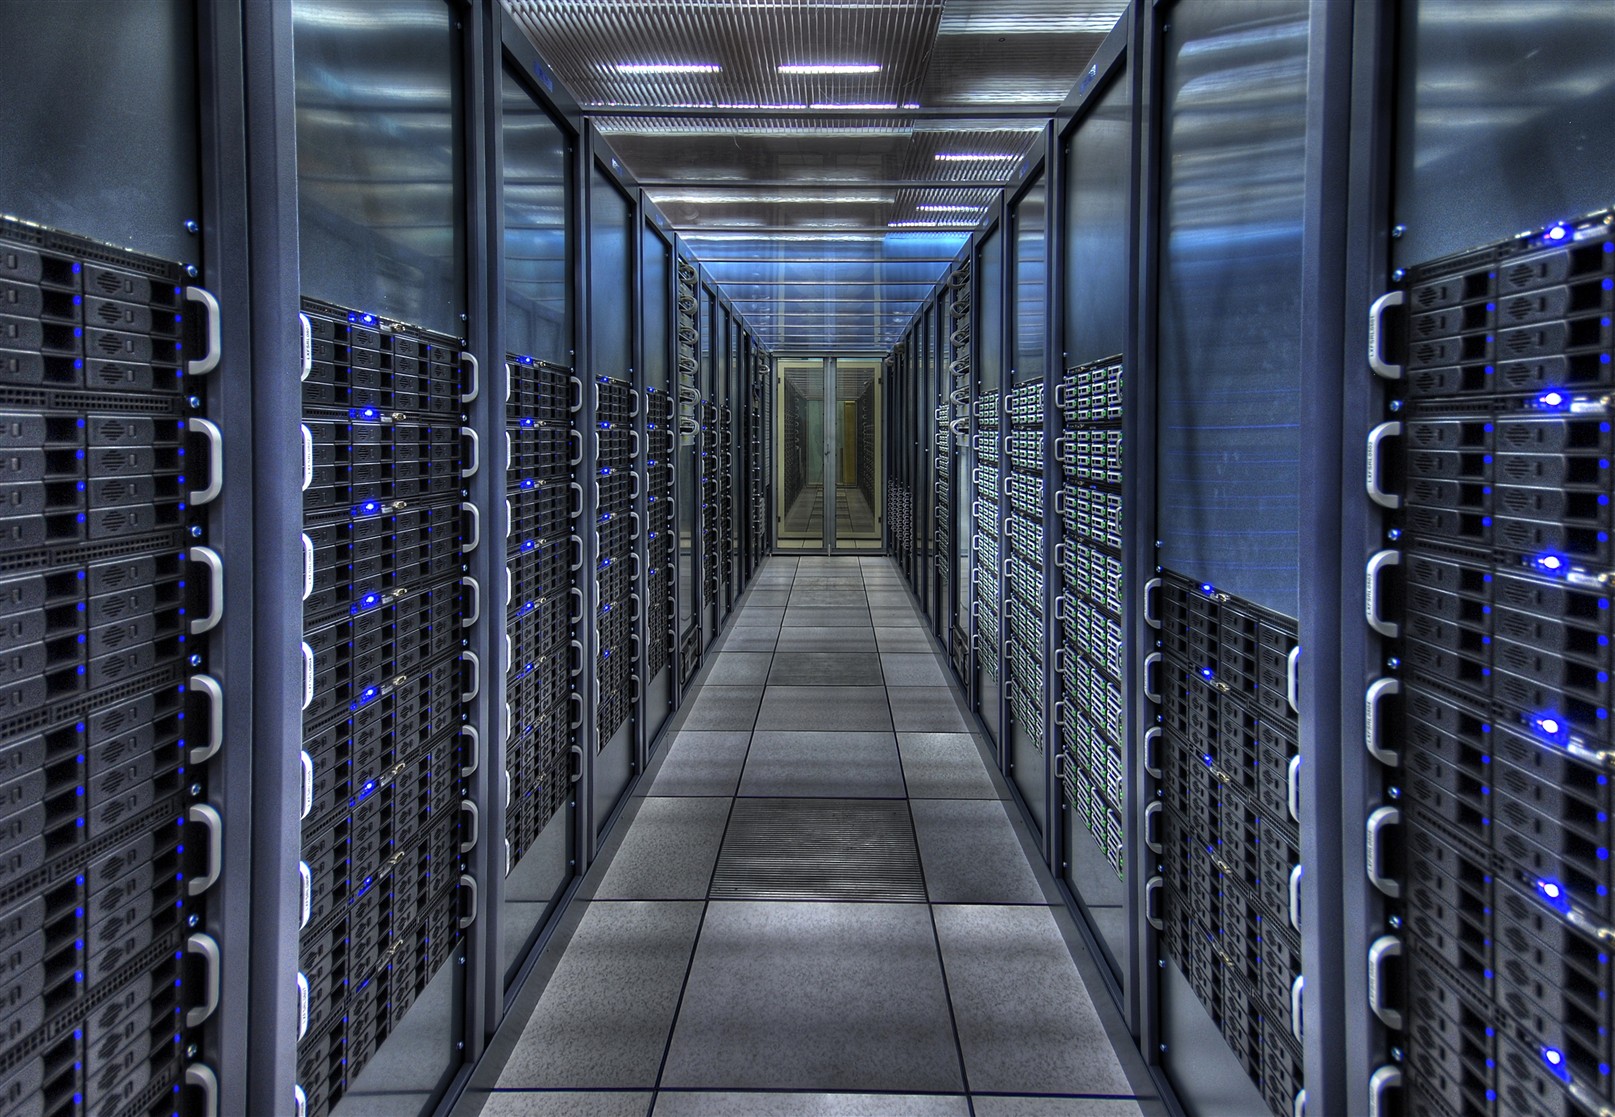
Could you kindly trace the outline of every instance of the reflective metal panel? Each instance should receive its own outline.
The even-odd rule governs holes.
[[[153,0],[138,4],[63,5],[53,0],[0,0],[0,43],[4,43],[4,111],[0,113],[0,166],[5,168],[0,210],[24,219],[173,260],[199,263],[200,238],[185,231],[186,220],[200,221],[195,9],[188,0]],[[96,80],[80,80],[77,69],[94,68]]]
[[[1066,158],[1067,203],[1065,300],[1066,364],[1071,367],[1124,352],[1128,322],[1128,267],[1131,248],[1128,208],[1130,189],[1131,96],[1127,67],[1124,63],[1078,125]]]
[[[1026,191],[1016,206],[1013,216],[1015,284],[1014,288],[1013,355],[1014,380],[1036,380],[1045,373],[1047,314],[1047,185],[1040,174],[1037,182]]]
[[[980,242],[978,250],[978,267],[975,288],[976,322],[975,343],[979,365],[978,380],[980,394],[996,393],[1001,389],[1004,353],[1000,341],[1003,322],[1003,265],[1000,229],[995,229]]]
[[[365,0],[293,0],[301,278],[303,294],[363,309],[459,336],[464,295],[458,76],[458,39],[445,0],[397,0],[382,6]]]
[[[626,378],[632,363],[631,351],[633,294],[631,276],[632,203],[598,166],[591,171],[588,249],[589,253],[589,355],[593,374]]]
[[[1158,519],[1162,565],[1293,617],[1298,611],[1298,568],[1301,249],[1307,26],[1306,0],[1197,0],[1175,6],[1165,26],[1162,216],[1158,377],[1159,409]]]
[[[1615,190],[1615,6],[1600,0],[1539,0],[1515,4],[1469,0],[1420,0],[1402,5],[1401,73],[1408,76],[1397,87],[1398,151],[1393,214],[1406,233],[1392,244],[1395,262],[1402,265],[1458,251],[1608,205]]]
[[[537,105],[507,67],[503,76],[503,197],[505,268],[505,349],[568,368],[573,365],[571,254],[569,248],[571,208],[569,145],[560,127]]]

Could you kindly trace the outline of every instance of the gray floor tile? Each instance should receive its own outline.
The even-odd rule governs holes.
[[[940,659],[929,651],[914,653],[882,652],[881,660],[883,672],[887,686],[948,687],[950,680]]]
[[[933,908],[969,1081],[974,1089],[986,1091],[1128,1095],[1133,1093],[1051,911],[1036,907],[937,907]]]
[[[753,729],[763,690],[760,686],[709,686],[700,687],[690,707],[688,715],[681,728],[714,730]]]
[[[1126,1098],[1117,1099],[1008,1096],[977,1096],[972,1097],[975,1117],[1143,1117],[1144,1111],[1137,1100]]]
[[[929,631],[917,625],[877,626],[875,630],[876,638],[882,653],[914,653],[931,651],[935,646]]]
[[[651,1092],[625,1091],[502,1091],[487,1095],[480,1109],[463,1109],[458,1105],[454,1111],[455,1117],[645,1117],[652,1100]]]
[[[958,707],[951,687],[889,687],[889,697],[894,725],[898,731],[965,732],[970,728]]]
[[[777,652],[804,651],[826,651],[839,652],[851,650],[863,650],[872,652],[876,650],[875,630],[869,627],[859,628],[847,627],[825,628],[784,627],[778,633]]]
[[[861,586],[847,589],[838,588],[806,589],[799,587],[792,590],[788,603],[788,607],[806,606],[851,607],[868,606]]]
[[[700,903],[656,902],[648,903],[591,903],[515,1044],[496,1084],[503,1088],[653,1087],[704,906]]]
[[[732,802],[729,798],[655,797],[643,799],[593,896],[599,900],[692,900],[705,899]]]
[[[771,686],[766,689],[755,728],[759,730],[876,731],[891,732],[892,726],[885,690],[879,687]]]
[[[666,757],[651,783],[647,793],[659,796],[705,796],[734,795],[750,740],[750,728],[741,730],[714,731],[684,730],[674,735]]]
[[[781,623],[786,611],[786,607],[768,607],[748,604],[736,615],[735,624],[750,627],[762,627],[777,626]]]
[[[1029,864],[1027,856],[1002,802],[990,800],[953,800],[917,799],[910,802],[930,899],[934,903],[999,904],[1042,904],[1048,902]]]
[[[769,685],[826,685],[883,686],[882,663],[880,657],[871,651],[838,651],[808,652],[780,651],[774,655],[767,681]]]
[[[879,607],[871,605],[870,610],[871,623],[878,627],[895,627],[919,624],[918,614],[910,608],[896,607]]]
[[[999,799],[999,794],[991,779],[974,739],[967,733],[941,733],[901,732],[897,736],[908,796],[912,799]]]
[[[761,685],[766,683],[773,656],[770,652],[731,651],[726,649],[715,657],[705,682],[710,685]]]
[[[784,627],[871,627],[870,612],[860,603],[857,607],[835,606],[791,606],[784,612]]]
[[[775,649],[781,630],[777,627],[757,627],[735,626],[728,630],[720,645],[722,654],[733,651],[757,651],[770,652]]]
[[[960,1095],[928,1095],[799,1093],[685,1092],[664,1091],[658,1095],[652,1117],[969,1117],[968,1099]]]
[[[740,788],[740,795],[833,798],[901,798],[905,790],[894,736],[888,732],[758,732],[754,734]]]
[[[910,904],[715,902],[709,907],[666,1062],[662,1085],[720,1090],[758,1088],[808,1091],[877,1090],[956,1093],[963,1085],[927,906]]]

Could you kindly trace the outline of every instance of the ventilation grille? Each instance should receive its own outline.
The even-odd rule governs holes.
[[[736,801],[709,893],[712,899],[819,900],[902,902],[924,902],[926,897],[911,817],[906,801],[743,798]]]

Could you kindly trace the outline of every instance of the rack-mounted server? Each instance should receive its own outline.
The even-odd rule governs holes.
[[[0,218],[0,683],[0,1002],[7,1008],[0,1034],[0,1102],[9,1114],[174,1114],[217,1105],[217,1078],[195,1055],[221,994],[220,949],[205,927],[209,892],[222,870],[223,821],[208,801],[210,760],[223,746],[223,690],[210,668],[223,607],[224,560],[211,545],[205,509],[223,487],[221,434],[208,413],[208,375],[220,362],[220,308],[211,293],[189,284],[186,266],[9,218]]]
[[[947,523],[955,536],[951,549],[938,548],[939,560],[944,556],[949,568],[938,573],[954,596],[948,645],[955,673],[960,680],[967,678],[970,653],[969,588],[973,578],[969,548],[972,531],[973,506],[969,496],[968,455],[964,453],[971,435],[970,413],[975,396],[972,357],[972,269],[968,257],[949,274],[947,288],[947,328],[952,359],[948,363],[947,389],[949,442],[947,508],[938,499],[938,524]]]
[[[1560,1117],[1606,1112],[1615,1106],[1608,944],[1615,936],[1610,860],[1611,690],[1611,459],[1612,313],[1615,309],[1615,215],[1605,211],[1415,265],[1375,307],[1370,366],[1386,382],[1390,417],[1372,432],[1368,446],[1368,495],[1384,512],[1386,546],[1368,565],[1367,621],[1384,643],[1386,671],[1367,691],[1368,746],[1382,780],[1382,796],[1366,819],[1370,879],[1388,902],[1388,922],[1370,948],[1371,1006],[1401,1056],[1378,1069],[1375,1086],[1401,1085],[1410,1114]]]
[[[299,319],[303,332],[304,665],[299,943],[296,1040],[300,1113],[321,1117],[334,1107],[456,948],[464,923],[460,914],[461,858],[477,844],[477,809],[464,798],[464,779],[477,766],[478,744],[466,710],[480,686],[480,664],[462,634],[482,610],[482,588],[466,572],[465,557],[480,545],[480,517],[462,485],[480,469],[480,446],[463,409],[479,392],[475,362],[466,376],[461,340],[305,296]]]
[[[1007,501],[1002,535],[1008,547],[1003,570],[1007,599],[1004,611],[1004,647],[1006,655],[1006,686],[1011,712],[1037,754],[1043,755],[1045,731],[1044,696],[1046,687],[1044,537],[1045,385],[1040,379],[1016,385],[1005,398],[1007,428],[1003,449],[1003,490]]]

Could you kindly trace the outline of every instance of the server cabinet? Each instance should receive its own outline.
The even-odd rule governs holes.
[[[1006,346],[1004,299],[1006,255],[1004,223],[1000,220],[975,245],[972,297],[974,351],[971,455],[969,462],[971,524],[966,536],[972,549],[972,640],[974,656],[973,701],[1000,756],[1003,748],[1002,627],[1002,581],[1000,543],[1003,537],[1001,436]]]
[[[949,480],[952,551],[950,558],[950,583],[951,589],[949,650],[953,668],[961,684],[970,692],[973,682],[972,646],[974,630],[972,611],[973,563],[973,521],[971,469],[969,450],[973,424],[971,411],[975,394],[974,325],[974,248],[968,248],[949,276],[946,298],[950,346],[953,356],[949,363],[949,389],[951,452],[949,456]]]
[[[1157,649],[1149,654],[1141,686],[1162,731],[1154,764],[1162,774],[1150,842],[1149,921],[1159,933],[1159,1038],[1162,1067],[1189,1111],[1199,1114],[1293,1113],[1305,1104],[1301,879],[1300,739],[1295,688],[1301,589],[1302,307],[1309,38],[1317,11],[1304,4],[1212,0],[1155,9],[1159,138],[1155,308],[1141,325],[1153,333],[1157,446],[1154,529],[1158,591],[1149,618],[1161,627]]]
[[[16,1113],[211,1114],[242,1102],[245,1006],[224,1004],[222,990],[248,973],[248,925],[230,909],[249,896],[250,753],[239,745],[250,727],[252,538],[225,533],[228,517],[249,518],[252,501],[245,351],[246,278],[234,265],[241,245],[220,214],[243,200],[239,172],[219,173],[219,141],[239,142],[242,104],[219,83],[239,82],[239,25],[183,2],[111,12],[93,27],[80,27],[47,4],[0,5],[0,26],[18,55],[11,75],[19,97],[0,124],[0,158],[29,174],[12,176],[0,228],[0,426],[6,462],[0,481],[0,656],[0,931],[6,1023],[0,1038],[0,1099]],[[86,48],[101,62],[64,84],[62,68]],[[42,113],[61,120],[59,130],[37,129]]]
[[[578,874],[576,780],[581,777],[573,737],[574,706],[570,663],[574,608],[572,485],[577,444],[573,413],[577,314],[575,293],[577,136],[547,104],[519,58],[505,52],[498,76],[501,108],[494,120],[499,228],[494,264],[503,289],[498,337],[493,349],[504,357],[495,399],[502,408],[503,450],[501,493],[489,510],[491,535],[504,540],[487,608],[504,616],[495,652],[502,653],[503,698],[494,709],[503,719],[483,755],[496,777],[487,807],[489,831],[504,838],[485,889],[490,911],[497,911],[497,952],[490,960],[492,999],[501,1008],[550,913]]]
[[[1345,356],[1350,429],[1343,506],[1350,579],[1342,602],[1346,738],[1363,742],[1345,773],[1362,792],[1348,818],[1346,898],[1368,916],[1349,944],[1350,1103],[1375,1114],[1596,1114],[1611,1109],[1607,950],[1611,931],[1608,815],[1609,417],[1615,270],[1609,74],[1615,63],[1615,15],[1598,4],[1490,14],[1439,0],[1419,0],[1359,16],[1355,98],[1380,128],[1354,153],[1353,237],[1370,248],[1351,273]]]
[[[681,257],[677,261],[678,285],[678,322],[677,395],[675,403],[677,452],[675,488],[677,533],[678,648],[679,687],[681,691],[694,679],[704,651],[698,589],[701,547],[701,473],[699,466],[701,449],[700,378],[703,321],[699,274],[693,266]]]
[[[1056,250],[1060,252],[1058,316],[1062,372],[1053,395],[1058,500],[1054,561],[1055,723],[1057,822],[1053,840],[1058,877],[1069,886],[1135,1027],[1138,1021],[1133,970],[1144,926],[1132,897],[1139,888],[1140,817],[1153,793],[1154,761],[1136,761],[1145,731],[1135,711],[1134,673],[1143,624],[1137,613],[1137,554],[1154,557],[1140,522],[1144,440],[1128,433],[1128,417],[1142,414],[1138,375],[1128,375],[1137,238],[1134,146],[1138,131],[1133,110],[1130,19],[1124,18],[1102,47],[1080,89],[1073,122],[1061,141]]]
[[[647,221],[641,232],[641,334],[644,393],[644,518],[645,552],[643,580],[644,734],[647,746],[654,745],[677,701],[677,652],[676,537],[674,481],[678,443],[675,410],[677,388],[673,356],[675,342],[676,301],[673,245],[652,222]]]

